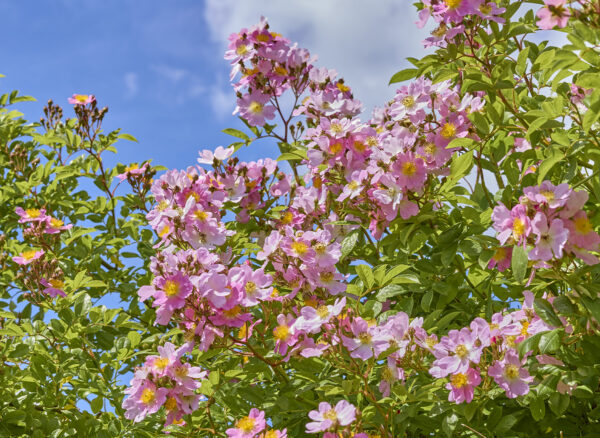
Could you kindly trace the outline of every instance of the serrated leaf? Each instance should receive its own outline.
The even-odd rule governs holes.
[[[374,275],[371,267],[366,265],[357,265],[355,268],[358,276],[362,281],[365,287],[369,289],[373,287],[374,283]]]
[[[350,232],[343,240],[341,244],[341,255],[340,260],[345,259],[352,251],[356,245],[361,231],[357,229]]]
[[[540,353],[545,354],[552,353],[556,351],[560,346],[561,337],[562,329],[556,329],[549,332],[544,332],[540,338],[538,346]]]

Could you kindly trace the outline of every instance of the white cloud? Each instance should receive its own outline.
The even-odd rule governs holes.
[[[129,98],[134,97],[137,93],[139,89],[139,79],[137,73],[129,72],[124,75],[124,80],[126,92],[126,96]]]
[[[416,10],[410,3],[393,0],[366,1],[362,0],[259,0],[251,1],[221,0],[206,0],[205,15],[213,41],[224,50],[229,34],[257,23],[262,15],[268,18],[272,29],[310,50],[311,54],[319,56],[319,65],[335,69],[353,89],[357,98],[363,101],[367,110],[380,105],[393,96],[394,88],[387,85],[390,78],[395,72],[409,65],[404,59],[409,56],[420,58],[425,53],[420,42],[428,36],[428,31],[416,28]]]

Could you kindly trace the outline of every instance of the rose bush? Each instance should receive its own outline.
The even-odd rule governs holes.
[[[418,3],[420,27],[432,18],[437,26],[425,43],[436,50],[393,76],[390,83],[411,81],[398,89],[394,98],[361,120],[362,105],[336,71],[316,66],[310,53],[271,30],[266,20],[232,35],[226,53],[243,129],[224,130],[237,139],[232,145],[199,152],[198,164],[152,177],[160,169],[147,163],[107,169],[102,157],[123,134],[100,131],[106,111],[98,108],[94,96],[73,95],[75,118],[63,120],[62,110],[50,102],[40,125],[28,125],[16,112],[2,111],[3,177],[2,281],[8,301],[2,302],[3,373],[2,427],[12,434],[36,435],[153,436],[163,430],[175,436],[286,437],[320,434],[325,437],[470,436],[596,436],[600,431],[600,325],[600,215],[600,89],[600,10],[595,2],[548,1],[532,10],[524,1],[448,0]],[[276,159],[241,162],[234,153],[263,141],[277,142],[281,155]],[[560,29],[570,42],[562,47],[535,41],[538,30]],[[107,309],[94,301],[117,290],[125,309]],[[92,196],[81,189],[84,178],[93,178]],[[129,371],[134,373],[126,389],[121,382]],[[3,104],[20,99],[15,94],[1,98]]]

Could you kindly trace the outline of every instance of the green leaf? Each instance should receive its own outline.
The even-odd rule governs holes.
[[[532,416],[535,421],[539,421],[543,419],[545,415],[545,402],[541,397],[537,396],[531,400],[529,405],[530,411]]]
[[[130,141],[138,143],[139,142],[135,137],[131,135],[126,133],[121,133],[123,134],[119,134],[118,139],[121,139]]]
[[[103,398],[102,396],[98,396],[90,402],[92,413],[96,414],[100,412],[103,406]]]
[[[522,283],[525,277],[527,269],[528,261],[528,257],[527,253],[523,247],[518,245],[513,248],[511,266],[515,280],[519,283]]]
[[[374,275],[371,267],[366,265],[357,265],[355,268],[358,276],[362,281],[365,287],[369,289],[373,287],[374,283]]]
[[[530,47],[525,47],[519,54],[517,59],[517,63],[515,69],[516,73],[520,75],[524,74],[526,70],[526,64],[529,53]]]
[[[133,348],[135,348],[141,341],[141,335],[136,331],[132,331],[127,334],[127,337],[130,341],[132,349]]]
[[[571,302],[569,298],[563,295],[562,295],[555,298],[552,304],[555,309],[561,314],[566,315],[572,315],[576,313],[576,308]]]
[[[448,438],[452,436],[455,429],[458,424],[459,420],[458,416],[454,413],[451,413],[445,417],[442,423],[442,428]]]
[[[246,142],[250,142],[250,138],[248,135],[241,131],[236,129],[231,128],[227,128],[221,131],[231,136],[242,139]]]
[[[405,69],[398,72],[393,75],[389,82],[389,84],[397,83],[400,82],[414,78],[417,76],[419,70],[418,69],[408,68],[410,69]]]
[[[340,260],[345,259],[352,251],[356,245],[361,231],[357,229],[350,232],[343,240],[341,246],[341,255]]]
[[[382,302],[386,300],[395,296],[400,295],[407,292],[405,288],[399,285],[395,284],[390,284],[380,289],[380,290],[377,294],[377,300]]]
[[[582,126],[585,132],[588,133],[592,125],[597,121],[600,116],[600,89],[596,89],[590,97],[590,101],[589,108],[586,112],[583,117]]]
[[[536,298],[534,301],[534,309],[537,314],[541,318],[547,323],[552,326],[557,327],[562,327],[562,323],[554,311],[551,304],[545,299]]]
[[[538,175],[538,184],[542,183],[547,173],[553,168],[555,164],[559,163],[564,157],[563,153],[558,149],[554,149],[551,155],[543,160],[541,165],[539,166]]]
[[[585,307],[594,318],[595,320],[600,322],[600,299],[597,299],[593,300],[586,297],[581,297],[581,299]]]
[[[551,409],[556,416],[561,416],[567,409],[569,405],[570,401],[570,397],[566,394],[561,394],[555,391],[550,397],[549,401],[549,405]]]
[[[545,354],[552,353],[558,350],[560,346],[561,336],[563,329],[556,329],[549,332],[542,333],[538,344],[540,353]]]
[[[533,351],[537,351],[538,345],[543,332],[542,333],[538,333],[532,336],[527,338],[523,341],[517,344],[517,349],[521,358],[526,354]]]

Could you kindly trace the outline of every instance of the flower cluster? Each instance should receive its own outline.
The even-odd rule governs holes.
[[[16,207],[15,211],[19,217],[18,222],[27,226],[23,231],[23,237],[39,249],[30,247],[11,259],[17,264],[28,270],[28,274],[23,278],[30,290],[40,292],[51,297],[66,296],[64,289],[64,283],[62,279],[62,272],[58,266],[57,261],[52,259],[48,260],[44,259],[50,248],[55,244],[61,233],[72,228],[72,224],[65,225],[63,221],[47,214],[46,209]]]
[[[123,408],[126,409],[125,417],[136,422],[141,421],[146,415],[154,413],[164,406],[167,414],[165,426],[175,423],[180,425],[184,423],[182,419],[183,415],[189,414],[197,409],[201,396],[195,393],[201,385],[200,381],[206,377],[207,373],[198,367],[194,367],[181,360],[185,353],[189,352],[190,348],[187,344],[179,348],[168,342],[162,347],[158,347],[159,355],[147,357],[144,365],[140,368],[136,369],[129,388],[125,391],[128,396],[123,403]]]
[[[288,148],[288,125],[299,150],[305,175],[282,173],[273,159],[242,163],[233,156],[234,147],[201,151],[197,167],[169,171],[153,183],[151,191],[157,203],[146,217],[159,238],[156,256],[151,259],[152,284],[138,290],[140,301],[152,300],[158,325],[174,324],[185,331],[186,349],[225,348],[233,354],[252,355],[276,370],[295,359],[321,356],[343,368],[346,358],[358,369],[362,362],[377,363],[381,395],[390,396],[393,385],[425,371],[444,382],[450,402],[470,402],[478,385],[488,391],[493,381],[511,398],[527,393],[533,380],[527,368],[528,356],[520,357],[515,347],[530,336],[553,329],[536,314],[532,306],[533,295],[527,292],[522,309],[495,313],[489,322],[480,318],[441,337],[425,330],[423,317],[411,319],[402,311],[377,322],[360,315],[358,300],[347,288],[351,277],[343,274],[342,244],[349,232],[363,233],[366,239],[380,240],[393,220],[407,219],[432,206],[438,178],[449,175],[449,162],[462,150],[451,143],[464,137],[479,141],[468,115],[483,108],[483,94],[463,94],[448,81],[435,83],[423,77],[399,89],[394,98],[364,123],[357,118],[361,105],[334,71],[314,67],[307,51],[292,45],[261,21],[259,25],[231,36],[226,58],[231,60],[238,99],[238,111],[250,126],[265,126],[260,135],[274,136]],[[527,187],[519,205],[510,210],[501,204],[492,214],[502,247],[489,264],[503,270],[509,266],[513,244],[533,246],[529,257],[541,264],[561,259],[564,254],[573,254],[595,263],[599,239],[582,208],[587,199],[585,193],[545,182],[539,187]],[[165,405],[168,392],[180,384],[168,379],[166,387],[147,361],[147,369],[136,374],[134,388],[129,388],[128,415],[137,421]],[[309,416],[306,433],[350,434],[358,410],[344,399],[333,406],[324,401]],[[499,22],[502,11],[493,2],[429,2],[430,12],[441,24],[456,26],[468,14]],[[230,437],[284,437],[287,431],[267,430],[266,414],[255,407],[226,431]],[[295,102],[288,118],[283,115],[279,97],[290,90]],[[278,137],[266,122],[278,114],[282,117],[287,132]],[[168,423],[179,420],[186,411],[173,396],[177,411]],[[267,357],[255,353],[254,342],[271,351]],[[532,147],[522,138],[515,142],[515,151]],[[304,118],[294,126],[292,117]]]
[[[554,27],[563,28],[567,25],[568,20],[571,15],[570,11],[566,6],[568,0],[544,0],[544,7],[538,10],[536,14],[539,20],[536,22],[541,29],[553,29]]]
[[[237,420],[234,427],[227,429],[227,436],[231,438],[286,438],[288,437],[286,429],[280,430],[268,428],[265,419],[265,413],[253,407],[250,411],[248,415]]]
[[[595,231],[586,213],[582,208],[588,199],[588,192],[572,190],[567,183],[556,186],[545,180],[540,186],[525,187],[519,203],[509,210],[505,205],[501,204],[495,207],[492,216],[494,229],[498,232],[498,239],[502,245],[520,245],[531,248],[528,253],[529,259],[537,262],[537,267],[549,267],[554,263],[562,264],[562,259],[568,257],[579,257],[586,263],[591,265],[600,262],[597,256],[591,253],[600,250],[600,236]],[[510,264],[511,250],[503,246],[494,256],[489,266],[497,265],[500,270],[506,269]]]
[[[499,8],[495,2],[484,0],[422,0],[423,7],[419,13],[418,27],[423,27],[431,16],[439,26],[432,32],[432,36],[424,41],[425,47],[434,46],[445,47],[449,42],[456,43],[460,37],[462,38],[466,30],[465,22],[468,20],[472,23],[470,29],[475,33],[480,26],[487,25],[487,22],[492,21],[499,23],[503,23],[506,21],[500,16],[507,10],[504,8]],[[467,38],[466,43],[470,42]]]

